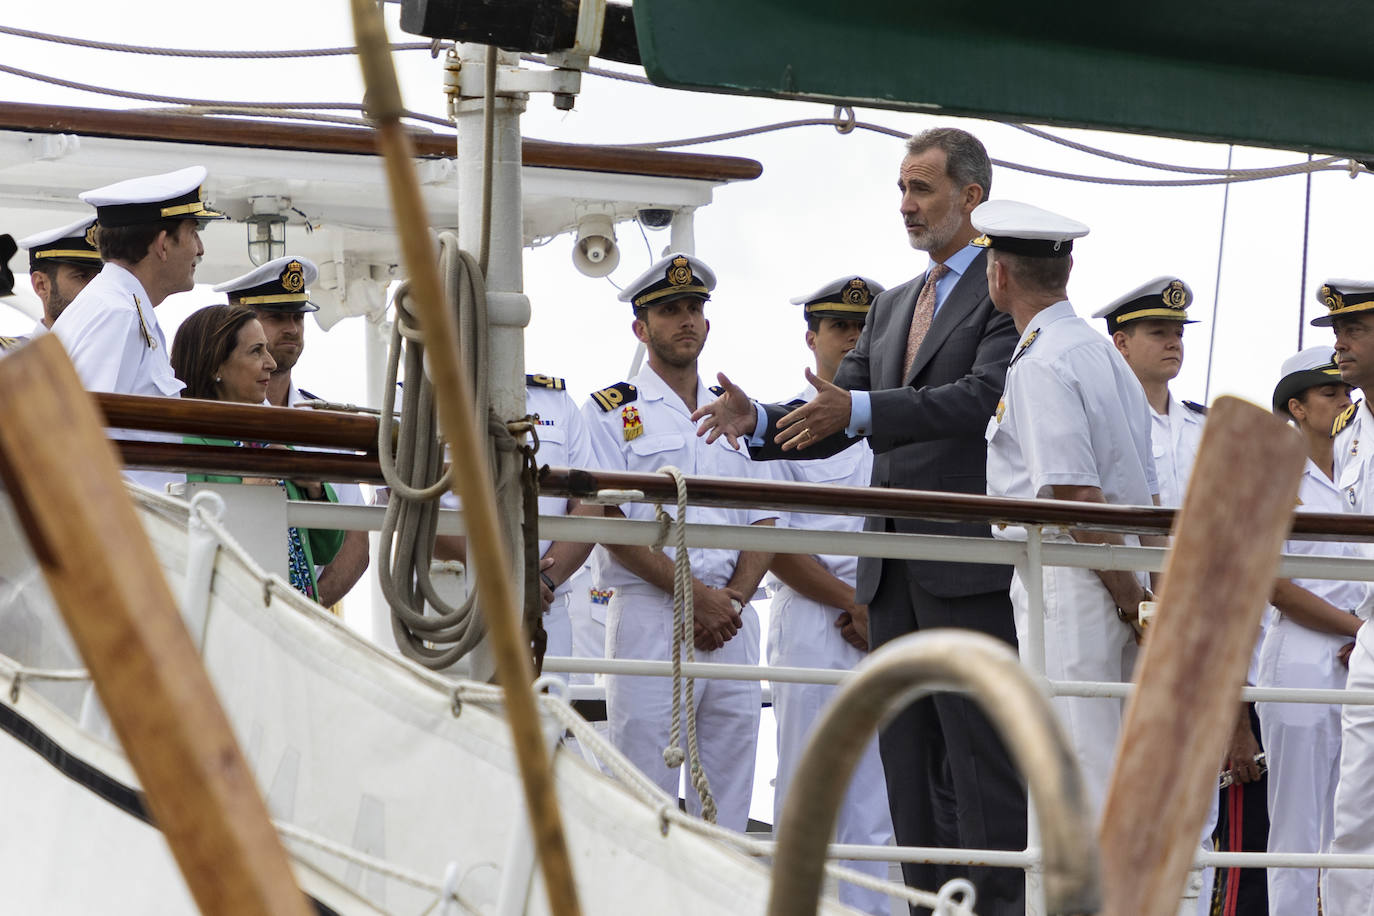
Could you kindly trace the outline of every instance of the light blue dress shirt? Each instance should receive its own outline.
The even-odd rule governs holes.
[[[970,243],[952,255],[944,262],[949,271],[936,282],[936,295],[933,315],[937,314],[971,263],[983,249]],[[853,390],[851,394],[851,420],[844,433],[852,437],[863,437],[871,434],[872,420],[871,399],[867,390]],[[749,441],[749,445],[761,445],[764,441],[763,435],[766,430],[767,420],[765,411],[756,403],[757,422],[754,434]]]

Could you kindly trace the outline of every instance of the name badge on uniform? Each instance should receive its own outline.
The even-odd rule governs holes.
[[[643,424],[637,410],[634,406],[626,406],[622,411],[622,429],[624,441],[630,441],[643,434],[644,430]]]

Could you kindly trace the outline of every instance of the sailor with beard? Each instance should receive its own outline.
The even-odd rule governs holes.
[[[53,323],[52,330],[66,347],[84,387],[92,391],[171,397],[177,397],[184,386],[171,369],[167,343],[154,311],[168,296],[194,288],[196,267],[204,253],[199,230],[208,221],[227,218],[204,204],[202,195],[207,169],[195,166],[168,173],[127,180],[79,194],[80,199],[95,207],[100,228],[95,239],[105,266]],[[158,490],[182,475],[130,470],[126,477]],[[167,440],[166,435],[126,431],[119,432],[125,438]]]
[[[647,348],[647,364],[634,378],[594,393],[583,410],[597,467],[613,470],[653,473],[672,465],[685,474],[740,478],[769,476],[746,455],[720,440],[710,445],[696,436],[691,413],[716,397],[699,378],[697,362],[710,327],[703,310],[716,281],[708,266],[689,254],[673,253],[655,263],[619,295],[634,308],[632,331]],[[607,656],[612,658],[669,660],[674,636],[674,550],[603,544],[593,554],[597,588],[614,590],[607,609]],[[698,745],[722,826],[743,831],[748,822],[762,693],[757,681],[696,680],[695,687]],[[760,621],[749,603],[771,559],[771,554],[714,548],[690,549],[695,640],[698,661],[756,665],[759,660]],[[679,789],[679,767],[667,753],[673,709],[673,685],[669,677],[607,677],[607,710],[609,738],[638,767],[674,799]],[[772,525],[777,512],[689,505],[686,521],[697,524]],[[653,521],[655,508],[641,502],[607,507],[608,516]],[[689,810],[699,814],[702,807],[689,787]]]
[[[33,289],[43,306],[44,314],[29,336],[34,337],[47,333],[64,310],[101,270],[102,264],[95,240],[98,227],[94,216],[89,216],[68,225],[28,236],[18,242],[18,247],[29,251],[30,281]]]
[[[810,667],[849,670],[865,657],[869,648],[867,606],[855,601],[857,560],[854,556],[778,554],[770,568],[769,591],[771,598],[768,664],[777,667]],[[847,275],[792,303],[804,306],[807,346],[814,353],[815,375],[831,382],[842,359],[857,343],[873,298],[885,288],[863,276]],[[824,685],[774,682],[773,706],[777,724],[778,765],[774,801],[775,828],[790,785],[813,726],[835,689]],[[877,740],[873,739],[858,762],[836,824],[836,843],[881,846],[890,844],[893,833]],[[818,484],[867,487],[872,476],[873,452],[862,438],[832,457],[806,461],[775,461],[771,466],[779,479]],[[806,530],[862,532],[864,517],[790,512],[784,521],[787,526]],[[838,895],[845,904],[877,916],[891,913],[888,895],[841,882]],[[845,861],[846,866],[886,880],[889,864],[876,861]],[[810,385],[795,398],[806,402],[817,394]]]

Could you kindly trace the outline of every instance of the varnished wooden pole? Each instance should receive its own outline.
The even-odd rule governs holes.
[[[1212,796],[1217,792],[1217,771],[1237,714],[1240,692],[1294,508],[1305,452],[1299,437],[1266,411],[1234,398],[1222,398],[1211,408],[1165,574],[1158,614],[1150,629],[1125,723],[1100,829],[1107,916],[1169,916],[1176,912]]]
[[[580,911],[553,781],[552,764],[543,736],[532,687],[533,673],[528,641],[524,635],[496,508],[495,490],[484,453],[485,425],[475,422],[470,386],[458,363],[459,343],[455,314],[445,305],[426,214],[414,166],[410,140],[399,119],[404,111],[380,10],[373,0],[351,0],[356,38],[367,91],[368,115],[375,123],[385,162],[400,242],[425,343],[427,362],[435,390],[440,426],[452,452],[454,493],[461,499],[469,524],[468,551],[483,592],[481,606],[485,614],[499,681],[505,692],[506,712],[524,788],[537,853],[544,879],[549,909],[556,916],[576,916]]]
[[[58,339],[48,334],[0,360],[0,471],[32,548],[126,754],[139,777],[155,821],[165,836],[202,914],[305,915],[311,911],[295,883],[284,850],[127,495],[100,418]]]

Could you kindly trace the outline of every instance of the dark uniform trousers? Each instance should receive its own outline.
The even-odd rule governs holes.
[[[1027,811],[1024,784],[999,736],[975,704],[963,696],[946,693],[918,700],[890,721],[879,737],[897,844],[975,848],[1025,848]],[[925,590],[907,574],[905,561],[884,560],[881,583],[870,605],[870,633],[874,648],[913,631],[962,626],[997,636],[1015,648],[1016,642],[1008,592],[1004,590],[968,596],[938,597]],[[934,891],[951,878],[968,877],[978,889],[976,912],[990,916],[1021,916],[1025,911],[1023,870],[1018,869],[903,863],[904,880],[911,886]],[[924,785],[928,791],[912,791]],[[928,912],[913,907],[912,913]]]

